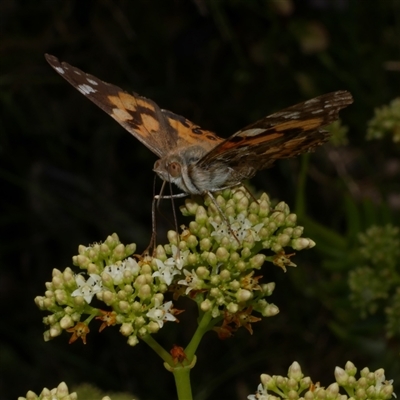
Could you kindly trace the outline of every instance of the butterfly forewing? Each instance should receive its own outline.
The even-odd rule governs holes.
[[[257,170],[269,167],[276,159],[292,157],[312,150],[325,142],[330,135],[321,128],[337,120],[339,111],[353,102],[351,94],[346,91],[329,93],[290,107],[268,116],[256,122],[237,132],[218,145],[203,157],[197,165],[201,166],[216,162],[222,162],[231,164],[233,168],[241,166],[245,164]]]
[[[157,155],[161,157],[168,153],[177,146],[179,137],[179,130],[182,126],[191,124],[190,121],[173,113],[160,109],[156,103],[151,100],[138,95],[134,93],[131,94],[114,85],[104,82],[93,75],[87,74],[79,69],[67,63],[59,61],[56,57],[46,54],[46,59],[53,68],[57,72],[73,86],[89,99],[102,109]]]

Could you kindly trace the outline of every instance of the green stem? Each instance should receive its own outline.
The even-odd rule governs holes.
[[[191,367],[178,367],[173,369],[173,373],[175,381],[177,392],[178,400],[192,400],[192,395],[190,377],[190,373]]]
[[[191,361],[193,358],[202,338],[206,332],[210,330],[211,326],[215,325],[219,320],[215,319],[211,325],[210,323],[212,319],[211,311],[210,311],[203,314],[199,321],[198,326],[190,342],[186,348],[185,353],[189,360]]]
[[[171,365],[173,365],[173,357],[155,340],[152,335],[149,334],[142,338],[143,341],[150,347],[167,363]]]

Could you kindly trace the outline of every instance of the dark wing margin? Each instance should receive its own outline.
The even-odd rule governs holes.
[[[245,165],[252,168],[256,171],[269,167],[277,159],[293,157],[306,152],[312,151],[329,139],[329,133],[321,128],[332,123],[339,118],[339,111],[353,103],[352,95],[346,91],[336,91],[309,100],[290,107],[270,115],[252,124],[237,132],[219,144],[201,159],[197,165],[206,167],[215,162],[224,162],[239,170]]]
[[[161,110],[156,103],[149,99],[140,96],[135,93],[130,94],[117,86],[107,83],[65,62],[61,62],[54,56],[45,53],[45,58],[54,70],[85,96],[113,118],[128,131],[160,158],[176,147],[178,140],[178,130],[173,126],[171,126],[171,121],[175,120],[179,121],[184,118],[170,112],[167,117],[165,110]]]

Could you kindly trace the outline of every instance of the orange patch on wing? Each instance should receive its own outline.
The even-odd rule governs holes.
[[[121,100],[118,96],[107,96],[108,100],[119,109],[123,109],[125,108]]]
[[[322,125],[323,121],[323,119],[319,118],[313,118],[315,119],[301,120],[294,120],[282,123],[279,124],[274,127],[274,129],[280,132],[281,131],[293,129],[300,128],[304,130],[310,130],[315,129]]]
[[[122,121],[123,122],[134,119],[133,118],[132,115],[127,111],[125,109],[115,108],[111,110],[113,111],[112,112],[111,116],[115,119],[120,122]]]
[[[120,91],[119,96],[122,102],[124,108],[131,111],[136,111],[138,102],[135,97],[129,94],[124,92],[121,92]]]
[[[151,115],[146,114],[142,113],[141,116],[143,124],[147,130],[151,132],[152,131],[156,132],[160,130],[160,125],[158,120],[156,119]]]
[[[144,99],[142,98],[140,98],[136,100],[136,101],[138,105],[151,110],[151,111],[155,112],[155,108],[154,108],[153,104],[152,104]]]

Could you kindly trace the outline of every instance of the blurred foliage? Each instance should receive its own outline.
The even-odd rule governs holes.
[[[380,139],[389,134],[393,135],[392,142],[400,142],[400,98],[395,98],[397,99],[392,100],[389,105],[385,105],[375,110],[374,118],[369,121],[368,126],[367,135],[367,139]]]
[[[306,234],[317,243],[316,249],[294,257],[298,268],[285,275],[280,269],[265,268],[264,277],[277,283],[273,300],[282,311],[278,317],[258,323],[252,336],[244,332],[222,343],[213,334],[205,338],[193,376],[196,399],[243,398],[255,388],[260,372],[283,374],[295,359],[303,365],[304,371],[324,384],[335,365],[344,365],[348,359],[372,369],[384,367],[388,379],[400,376],[398,327],[400,304],[397,282],[380,282],[389,285],[392,297],[380,300],[375,313],[360,319],[360,309],[353,307],[348,283],[362,266],[353,257],[361,248],[360,237],[368,238],[371,227],[399,226],[400,194],[399,148],[389,139],[366,142],[367,122],[373,118],[375,109],[398,97],[400,82],[399,63],[400,3],[392,0],[375,1],[339,0],[115,0],[18,0],[0,2],[0,153],[1,205],[0,298],[3,303],[3,321],[0,325],[0,391],[2,399],[13,399],[29,390],[55,386],[63,380],[72,385],[88,381],[107,391],[129,391],[143,399],[175,396],[172,378],[145,344],[130,349],[113,329],[91,336],[88,344],[67,345],[67,338],[43,343],[41,316],[32,299],[41,292],[54,267],[65,268],[79,243],[92,243],[116,230],[124,242],[137,242],[139,251],[145,248],[150,237],[154,155],[56,74],[46,63],[42,54],[51,53],[103,79],[155,100],[158,104],[224,136],[272,112],[326,92],[342,89],[351,91],[356,102],[341,114],[343,126],[348,126],[347,147],[324,146],[313,155],[279,162],[273,169],[259,173],[250,183],[296,209]],[[169,330],[164,346],[185,345],[195,325],[188,311],[179,324],[186,330]],[[157,218],[160,241],[172,225],[161,217]],[[378,278],[385,268],[380,262],[365,272]],[[171,215],[170,204],[166,201],[161,209],[168,219]],[[396,334],[388,340],[387,331]]]

